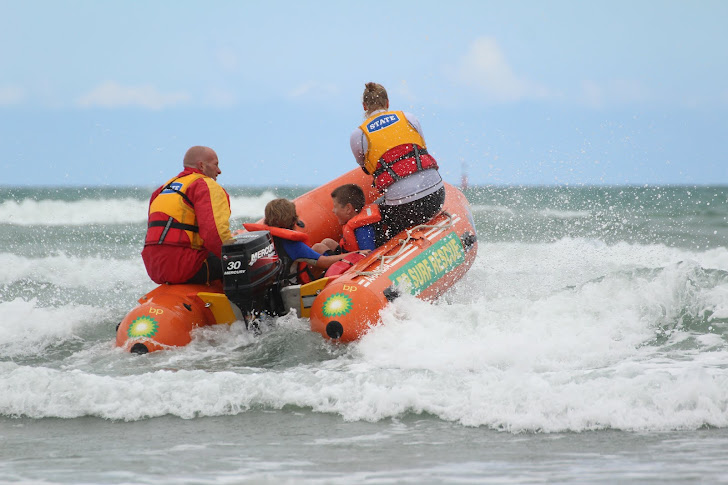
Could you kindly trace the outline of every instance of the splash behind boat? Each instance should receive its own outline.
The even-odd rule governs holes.
[[[140,299],[138,304],[122,321],[117,329],[116,345],[132,352],[142,353],[189,344],[194,327],[243,321],[250,325],[261,312],[279,315],[294,309],[299,317],[310,318],[312,330],[329,339],[345,342],[357,340],[372,326],[378,324],[380,311],[403,291],[408,291],[421,299],[430,300],[437,298],[464,275],[472,264],[477,253],[477,239],[467,199],[456,187],[446,184],[446,197],[443,211],[425,224],[406,230],[362,259],[351,256],[352,266],[341,274],[331,274],[307,284],[278,287],[275,278],[281,267],[268,231],[242,232],[234,242],[223,247],[224,284],[210,285],[161,285]],[[356,169],[295,199],[296,209],[305,227],[296,229],[308,234],[310,242],[328,238],[340,240],[341,228],[332,210],[331,191],[342,184],[354,183],[363,188],[369,204],[379,195],[371,185],[371,177]]]

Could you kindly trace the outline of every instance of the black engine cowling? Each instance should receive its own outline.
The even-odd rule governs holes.
[[[234,241],[223,245],[222,250],[223,282],[225,294],[230,301],[239,307],[245,317],[255,317],[263,312],[274,313],[277,307],[278,293],[278,279],[282,264],[276,252],[272,237],[268,231],[253,231],[242,233],[236,236]]]

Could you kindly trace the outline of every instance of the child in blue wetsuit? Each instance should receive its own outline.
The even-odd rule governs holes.
[[[310,247],[307,243],[308,237],[305,233],[293,230],[298,220],[295,204],[287,199],[278,198],[271,201],[266,205],[264,224],[246,224],[245,227],[250,230],[263,229],[270,231],[279,257],[284,262],[284,271],[289,271],[287,278],[292,284],[303,284],[319,277],[322,271],[347,255],[343,254],[327,255],[322,254],[336,248],[336,242],[331,239],[327,239]]]
[[[379,208],[376,204],[365,205],[366,200],[363,190],[357,184],[346,184],[336,188],[331,194],[333,201],[333,211],[342,227],[342,238],[338,245],[344,253],[363,250],[372,250],[376,248],[376,241],[381,219]]]

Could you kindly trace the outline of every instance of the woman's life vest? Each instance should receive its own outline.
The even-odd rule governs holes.
[[[367,140],[367,152],[365,156],[364,170],[374,176],[374,184],[380,191],[385,189],[398,180],[419,171],[438,168],[437,161],[428,153],[423,137],[410,124],[402,111],[387,111],[375,114],[366,120],[360,127]]]
[[[278,278],[283,287],[292,284],[304,284],[313,280],[314,278],[308,267],[307,263],[302,261],[294,260],[290,257],[281,243],[281,239],[301,242],[308,244],[308,235],[302,232],[256,223],[243,223],[244,228],[249,231],[269,231],[273,239],[274,245],[279,258],[281,259],[283,268],[285,269],[284,273]]]
[[[159,245],[163,244],[187,247],[198,250],[203,248],[203,241],[200,235],[193,203],[185,193],[191,184],[206,175],[199,173],[192,173],[181,177],[171,179],[165,184],[163,189],[150,204],[149,209],[148,229],[145,240],[145,245]]]
[[[359,251],[359,244],[355,234],[355,230],[364,226],[377,223],[382,220],[378,204],[370,204],[365,206],[358,214],[350,219],[342,228],[342,238],[339,243],[340,247],[347,252]]]

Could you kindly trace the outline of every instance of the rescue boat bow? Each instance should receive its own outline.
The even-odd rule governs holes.
[[[405,290],[423,300],[432,300],[438,297],[460,279],[471,266],[477,254],[477,240],[471,215],[465,197],[453,186],[446,186],[445,210],[426,224],[409,229],[373,252],[339,277],[327,284],[314,300],[310,313],[311,329],[327,338],[346,342],[355,341],[380,321],[380,311]]]

